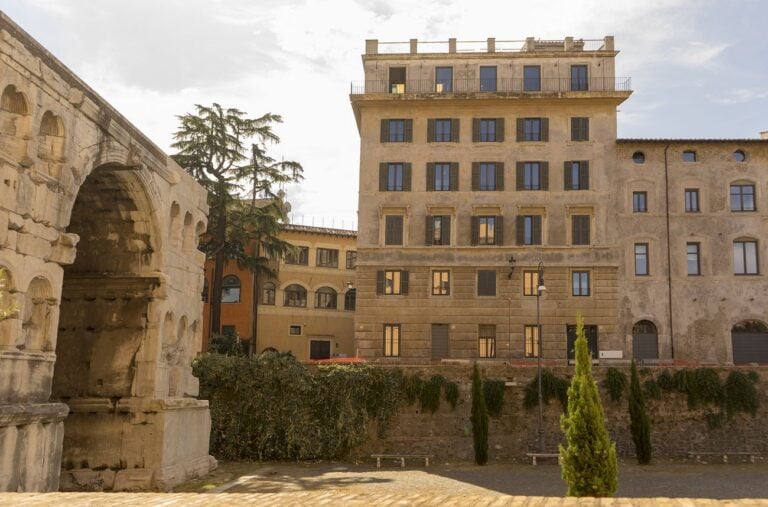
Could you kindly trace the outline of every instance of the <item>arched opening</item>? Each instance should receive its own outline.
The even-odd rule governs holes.
[[[659,359],[658,334],[656,326],[653,322],[646,320],[642,320],[635,323],[632,330],[633,342],[633,358],[640,361],[650,359]]]
[[[24,94],[13,85],[7,85],[4,89],[0,101],[0,149],[13,157],[19,162],[28,156],[27,150],[29,137],[32,133],[30,109],[29,104]]]
[[[40,159],[49,162],[47,172],[51,176],[58,178],[60,174],[60,168],[59,163],[64,161],[65,141],[64,125],[62,119],[50,111],[46,111],[42,117],[38,132],[38,139],[37,154]]]
[[[765,323],[758,320],[750,319],[741,321],[733,326],[731,331],[732,337],[733,359],[734,364],[763,363],[768,363],[768,327]]]
[[[355,310],[356,306],[356,289],[353,288],[348,290],[345,295],[345,301],[344,310]]]
[[[291,284],[284,289],[284,306],[291,307],[306,307],[307,303],[307,292],[305,288],[297,284]]]
[[[109,165],[95,169],[84,181],[73,205],[67,232],[80,235],[75,262],[64,269],[52,397],[68,404],[71,412],[65,421],[62,462],[65,469],[100,469],[119,465],[123,468],[144,468],[146,451],[143,445],[142,428],[132,426],[136,415],[132,399],[155,395],[157,352],[160,332],[156,306],[162,302],[158,289],[160,281],[155,272],[156,230],[144,185],[136,172],[125,167]]]
[[[47,352],[52,350],[54,317],[57,303],[53,295],[51,284],[46,278],[38,277],[32,280],[26,293],[23,307],[22,328],[23,341],[25,350]]]
[[[29,115],[29,107],[27,101],[22,92],[18,91],[14,85],[7,85],[4,90],[0,99],[0,110],[19,115]]]
[[[241,287],[241,283],[239,278],[234,275],[228,275],[223,277],[222,282],[222,288],[221,303],[240,303]]]
[[[337,309],[337,292],[333,288],[329,287],[321,287],[316,291],[315,296],[315,307],[322,309]]]
[[[194,241],[193,234],[194,236],[194,231],[192,225],[193,218],[191,213],[187,212],[184,217],[183,232],[182,251],[185,253],[190,253],[193,247]]]

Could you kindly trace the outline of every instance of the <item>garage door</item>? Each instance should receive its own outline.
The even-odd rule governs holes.
[[[768,363],[768,326],[759,321],[753,320],[743,321],[734,326],[732,330],[732,336],[733,358],[734,364],[759,363]]]

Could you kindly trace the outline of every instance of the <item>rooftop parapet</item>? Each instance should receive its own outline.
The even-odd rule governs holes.
[[[614,36],[607,36],[602,39],[575,39],[569,36],[562,40],[546,40],[529,37],[524,40],[498,40],[494,38],[489,38],[483,41],[459,41],[455,38],[451,38],[446,41],[420,41],[416,39],[400,42],[383,42],[376,39],[366,39],[365,55],[410,54],[503,53],[560,52],[614,52]]]

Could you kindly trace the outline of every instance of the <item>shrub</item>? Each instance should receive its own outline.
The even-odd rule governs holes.
[[[416,375],[411,375],[405,378],[404,383],[404,387],[406,399],[409,405],[413,405],[416,401],[420,399],[422,389],[423,389],[424,382],[421,378],[417,373]]]
[[[642,389],[641,389],[635,361],[633,359],[631,367],[630,396],[629,400],[630,428],[635,449],[637,461],[641,465],[650,463],[652,453],[650,419],[647,413]]]
[[[661,389],[658,382],[653,379],[649,379],[643,382],[644,394],[647,398],[659,400],[661,397]]]
[[[723,388],[724,394],[724,407],[726,414],[730,417],[739,412],[743,412],[755,416],[758,408],[758,397],[757,390],[755,386],[755,375],[749,375],[756,372],[749,372],[745,374],[737,370],[733,370],[727,377]]]
[[[483,392],[486,405],[489,416],[493,417],[497,417],[501,416],[503,405],[505,382],[502,380],[487,380],[483,382]]]
[[[620,400],[627,385],[627,375],[615,368],[608,368],[605,380],[604,381],[612,401],[618,401]]]
[[[451,407],[452,410],[456,410],[455,409],[459,400],[459,387],[457,383],[453,382],[446,382],[444,388],[445,398]]]
[[[472,386],[472,398],[471,417],[475,458],[475,462],[479,465],[485,465],[488,460],[488,426],[489,422],[487,409],[484,398],[480,371],[476,362],[473,369]]]
[[[657,380],[658,385],[661,390],[669,392],[674,390],[675,385],[673,375],[665,368],[660,374]]]
[[[605,427],[604,414],[597,388],[591,372],[591,357],[584,332],[583,317],[577,313],[576,362],[575,373],[568,390],[568,414],[561,416],[561,425],[568,442],[567,448],[559,445],[563,478],[568,486],[567,495],[580,497],[587,496],[599,497],[612,496],[617,488],[617,462],[615,445],[610,439]]]
[[[568,397],[567,393],[569,384],[568,380],[563,378],[557,377],[550,369],[542,369],[542,398],[545,404],[549,404],[550,399],[556,398],[560,401],[563,411],[567,413],[568,407]],[[538,377],[534,377],[525,387],[524,398],[524,408],[530,409],[538,405]]]
[[[424,412],[428,411],[433,414],[439,409],[441,389],[445,382],[445,378],[440,375],[433,375],[429,380],[423,383],[419,397],[421,409]]]

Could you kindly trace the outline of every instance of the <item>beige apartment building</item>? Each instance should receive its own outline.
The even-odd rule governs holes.
[[[251,340],[254,315],[258,326],[256,352],[272,349],[282,352],[291,352],[301,361],[351,357],[355,356],[354,335],[356,244],[356,231],[291,224],[285,224],[280,237],[298,248],[297,255],[282,260],[275,266],[277,278],[258,278],[258,305],[253,304],[253,275],[233,262],[227,264],[223,277],[221,322],[223,334],[233,334],[244,340]],[[206,350],[210,335],[210,305],[206,289],[210,286],[214,262],[211,258],[205,265],[204,314],[204,337],[202,351]]]
[[[350,97],[361,138],[356,331],[358,354],[367,360],[412,363],[475,358],[525,363],[539,359],[564,363],[572,354],[576,313],[582,313],[594,358],[606,361],[624,361],[635,358],[650,362],[685,361],[727,363],[768,362],[767,285],[764,276],[768,140],[617,140],[617,107],[631,96],[630,78],[616,76],[614,39],[580,40],[568,39],[511,41],[424,43],[413,40],[401,45],[368,40],[363,60],[365,82],[352,84]]]

